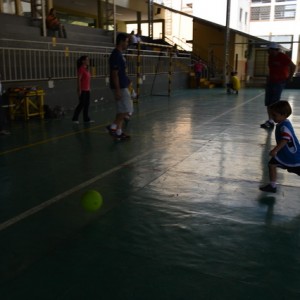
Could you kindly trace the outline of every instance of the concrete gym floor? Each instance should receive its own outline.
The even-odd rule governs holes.
[[[14,121],[11,126],[12,135],[0,137],[1,198],[0,221],[0,300],[29,299],[85,299],[131,300],[268,299],[300,299],[300,221],[299,176],[279,170],[277,194],[265,194],[257,188],[268,180],[267,162],[269,149],[275,143],[274,132],[262,129],[258,126],[266,120],[263,89],[244,89],[237,95],[227,95],[223,89],[175,91],[171,97],[144,97],[136,107],[127,131],[132,137],[131,141],[115,142],[105,131],[105,127],[114,115],[114,105],[99,105],[91,110],[91,116],[97,122],[89,126],[72,126],[70,114],[60,120],[46,120]],[[90,189],[95,189],[103,195],[104,205],[97,212],[85,212],[80,203],[81,194]],[[289,100],[294,110],[291,119],[300,138],[300,102],[298,90],[284,90],[283,98]]]

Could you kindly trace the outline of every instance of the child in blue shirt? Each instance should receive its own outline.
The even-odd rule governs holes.
[[[270,109],[274,122],[277,123],[275,132],[275,136],[277,145],[271,150],[269,154],[272,158],[269,162],[269,171],[270,183],[260,188],[260,190],[267,192],[271,192],[276,193],[277,189],[276,185],[277,173],[277,168],[287,169],[286,170],[291,173],[295,173],[300,176],[300,145],[298,140],[295,134],[293,127],[291,123],[287,118],[292,114],[292,109],[288,101],[283,100],[277,102],[270,106]]]

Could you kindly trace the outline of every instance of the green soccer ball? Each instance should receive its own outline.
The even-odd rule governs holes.
[[[81,199],[81,203],[83,207],[86,211],[92,212],[97,211],[101,207],[103,203],[103,199],[100,193],[95,190],[88,190],[88,191],[84,193]]]

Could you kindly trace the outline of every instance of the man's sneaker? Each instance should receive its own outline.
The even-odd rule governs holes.
[[[264,192],[276,193],[277,189],[277,187],[272,187],[272,186],[271,184],[267,184],[267,185],[260,187],[259,189]]]
[[[115,136],[116,134],[116,129],[112,129],[109,124],[108,126],[107,124],[106,129],[110,135]]]
[[[267,129],[273,129],[274,127],[274,123],[267,121],[259,126],[262,128]]]
[[[125,133],[120,134],[122,135],[117,135],[116,133],[115,138],[115,139],[119,141],[123,140],[127,140],[130,139],[130,136],[125,134]]]
[[[89,121],[84,121],[84,123],[88,124],[95,123],[95,121],[93,120],[87,120]]]
[[[79,125],[79,121],[77,120],[73,120],[73,122],[72,120],[73,124],[75,124]]]

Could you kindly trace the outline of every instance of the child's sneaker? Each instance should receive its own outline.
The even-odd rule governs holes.
[[[277,187],[274,187],[270,184],[268,184],[259,188],[261,191],[266,192],[276,193],[277,189]]]
[[[123,140],[127,140],[130,139],[130,136],[125,134],[126,133],[123,133],[119,135],[115,134],[115,139],[119,141]]]

